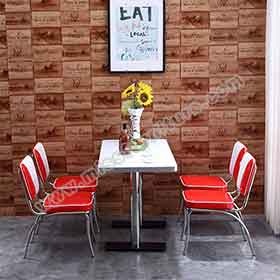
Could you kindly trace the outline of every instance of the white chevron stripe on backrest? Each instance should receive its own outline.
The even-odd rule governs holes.
[[[242,142],[237,141],[234,146],[231,158],[229,170],[230,175],[234,176],[234,171],[238,157],[242,149],[246,149],[246,146],[241,143]]]
[[[35,188],[35,193],[38,194],[39,192],[39,182],[35,167],[34,163],[31,157],[29,155],[25,157],[20,164],[20,166],[24,165],[27,168],[33,183],[33,184]],[[28,193],[29,193],[30,199],[32,196],[29,190],[28,183],[23,173],[23,178],[24,178]]]
[[[240,191],[242,182],[243,179],[246,171],[250,173],[248,179],[248,180],[246,183],[246,190],[248,186],[249,188],[248,183],[249,185],[252,181],[253,172],[255,172],[255,168],[256,168],[255,164],[255,160],[253,156],[249,153],[245,153],[243,158],[240,164],[240,169],[238,175],[236,186],[237,186],[238,191]],[[247,170],[248,165],[250,161],[253,161],[253,164],[251,169],[249,170]]]
[[[37,143],[34,148],[36,150],[40,153],[41,157],[42,158],[46,173],[46,176],[47,178],[50,172],[50,170],[47,157],[45,149],[42,143]]]

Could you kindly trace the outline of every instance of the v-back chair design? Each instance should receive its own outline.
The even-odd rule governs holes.
[[[96,207],[96,201],[97,181],[97,177],[91,175],[89,176],[64,176],[55,178],[53,182],[51,180],[51,175],[47,156],[46,151],[42,143],[37,143],[33,149],[33,157],[35,160],[36,165],[40,179],[43,185],[51,185],[54,190],[65,190],[89,192],[92,193],[95,203],[94,207]],[[98,223],[96,210],[95,208],[94,215],[94,219],[96,226],[98,232],[100,232],[100,228]]]
[[[88,192],[76,192],[56,190],[51,193],[46,195],[42,200],[39,196],[40,188],[39,181],[34,163],[31,156],[27,155],[20,163],[19,168],[19,175],[24,188],[26,201],[29,208],[35,217],[35,220],[29,230],[25,247],[24,258],[27,256],[29,246],[33,239],[36,231],[41,219],[44,217],[58,215],[84,215],[86,219],[87,234],[92,256],[95,256],[92,238],[95,240],[93,225],[93,219],[94,203],[93,196]]]
[[[234,144],[229,164],[228,175],[227,181],[222,177],[218,176],[196,175],[184,175],[180,176],[180,180],[183,188],[183,190],[192,189],[199,189],[228,191],[228,184],[234,179],[236,182],[240,166],[240,163],[244,155],[247,151],[247,147],[243,144],[238,141]],[[183,199],[181,196],[180,200],[179,219],[183,211]]]
[[[241,227],[242,233],[245,241],[247,239],[253,256],[256,256],[250,234],[243,220],[241,213],[246,207],[248,203],[250,194],[253,184],[257,168],[256,161],[250,153],[246,152],[241,161],[236,184],[236,192],[232,194],[228,192],[223,192],[215,190],[207,190],[191,189],[183,191],[184,205],[184,224],[182,233],[182,237],[186,234],[185,244],[183,254],[186,255],[190,238],[191,223],[190,225],[191,216],[193,212],[210,212],[228,215],[237,220]],[[236,201],[239,197],[243,199],[242,206],[239,207]]]

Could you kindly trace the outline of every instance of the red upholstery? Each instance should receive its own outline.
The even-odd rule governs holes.
[[[182,185],[186,188],[205,188],[218,189],[222,189],[226,190],[227,189],[227,185],[223,178],[221,178],[217,176],[181,176],[180,178]]]
[[[39,174],[41,178],[42,181],[45,182],[46,182],[47,177],[46,170],[44,166],[43,160],[42,160],[41,156],[38,151],[34,149],[33,153],[38,167]]]
[[[237,141],[234,146],[232,153],[229,167],[229,171],[230,175],[234,177],[235,181],[237,180],[238,175],[240,167],[240,163],[244,155],[247,151],[247,147],[241,143],[242,142]]]
[[[180,177],[182,185],[186,188],[191,188],[210,189],[227,191],[227,184],[222,177],[214,176],[182,176]],[[235,181],[237,178],[239,171],[240,167],[240,163],[244,155],[247,150],[246,146],[241,143],[242,142],[237,141],[234,146],[233,149],[230,161],[229,168],[229,175],[234,177]]]
[[[91,210],[93,206],[93,198],[90,192],[78,192],[58,191],[54,191],[45,198],[44,203],[44,207],[46,211],[47,214],[59,213],[64,212],[86,212]]]
[[[96,178],[88,176],[65,176],[58,178],[54,181],[53,188],[56,190],[73,190],[73,189],[81,191],[92,192],[90,193],[96,192],[97,181]],[[41,179],[45,184],[48,179],[49,173],[50,173],[49,166],[45,149],[42,143],[37,143],[33,150],[33,154],[37,164],[37,166]]]
[[[33,149],[33,153],[37,166],[39,173],[39,175],[43,183],[46,183],[48,177],[50,172],[49,167],[48,161],[45,149],[42,143],[37,143],[35,147]]]
[[[21,162],[20,164],[20,168],[24,182],[24,186],[30,200],[34,200],[39,192],[39,183],[35,167],[34,163],[31,157],[30,156],[26,156]]]
[[[62,176],[64,177],[57,178],[54,183],[54,189],[59,190],[65,190],[76,189],[81,191],[90,192],[96,192],[97,181],[95,177],[83,176]]]
[[[237,189],[239,189],[241,195],[246,196],[249,194],[251,187],[252,186],[256,171],[257,168],[255,159],[253,158],[251,154],[247,153],[246,153],[243,158],[240,165],[240,171],[238,175],[237,182]]]
[[[36,196],[36,189],[31,177],[30,173],[28,171],[27,167],[24,165],[22,165],[21,168],[26,187],[29,195],[29,198],[32,200],[34,200]]]
[[[223,192],[214,190],[195,190],[191,189],[189,190],[183,191],[183,195],[185,203],[186,208],[203,209],[225,210],[230,210],[234,208],[234,203],[232,198],[227,192]]]

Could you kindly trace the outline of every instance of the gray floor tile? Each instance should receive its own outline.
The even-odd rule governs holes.
[[[168,225],[166,229],[156,230],[143,230],[142,234],[143,240],[167,241],[167,251],[163,253],[133,253],[104,252],[104,241],[129,240],[129,231],[125,229],[112,229],[108,218],[102,218],[102,232],[98,237],[98,241],[96,245],[96,256],[93,260],[90,255],[83,217],[55,217],[43,222],[39,234],[35,239],[30,248],[28,259],[24,260],[23,256],[25,236],[32,221],[32,217],[22,217],[0,218],[0,279],[11,280],[58,280],[63,279],[72,280],[103,279],[107,280],[124,279],[138,280],[159,279],[164,280],[183,279],[200,280],[198,279],[222,280],[234,278],[238,280],[254,278],[254,280],[280,280],[280,239],[272,235],[270,230],[264,221],[263,217],[257,216],[247,217],[246,222],[252,235],[257,254],[257,259],[252,261],[248,244],[242,240],[238,224],[228,219],[214,216],[194,216],[192,223],[192,236],[187,258],[182,256],[183,243],[180,239],[181,226],[177,222],[175,217],[167,217]]]

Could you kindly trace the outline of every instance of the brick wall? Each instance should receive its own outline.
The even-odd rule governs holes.
[[[177,160],[180,172],[222,174],[226,173],[228,161],[234,140],[239,139],[246,143],[257,158],[259,168],[253,195],[249,207],[250,212],[263,212],[263,190],[264,126],[265,72],[264,45],[265,37],[265,0],[166,0],[166,74],[117,75],[108,73],[107,44],[107,9],[105,0],[0,0],[0,215],[24,214],[28,212],[24,203],[23,193],[17,179],[17,164],[38,140],[46,145],[52,169],[56,174],[78,173],[91,166],[98,156],[101,139],[118,138],[121,119],[120,108],[120,91],[136,78],[151,82],[154,88],[155,102],[152,108],[144,112],[142,124],[143,133],[158,135],[168,138]],[[175,213],[178,205],[178,185],[176,175],[165,174],[159,175],[145,174],[144,179],[145,212],[151,214]],[[129,207],[129,195],[128,176],[110,175],[100,179],[99,204],[102,213],[113,214],[127,214]]]

